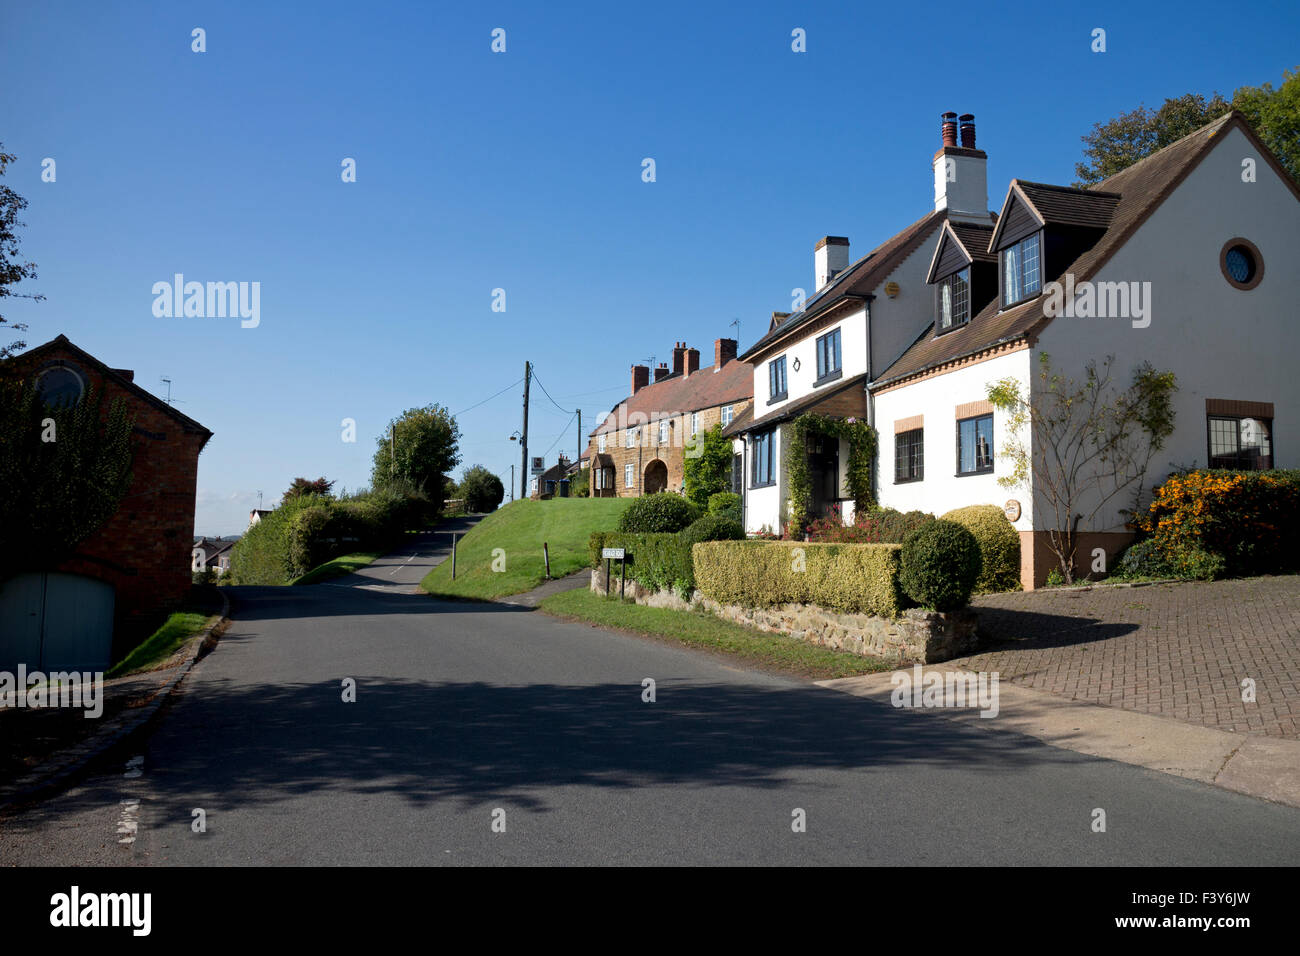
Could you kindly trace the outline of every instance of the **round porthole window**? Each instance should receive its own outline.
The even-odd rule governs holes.
[[[36,388],[44,404],[53,407],[78,404],[84,393],[84,385],[80,376],[68,366],[55,366],[41,373],[36,382]]]
[[[1254,244],[1242,238],[1235,238],[1225,244],[1220,254],[1220,266],[1225,279],[1236,288],[1246,290],[1255,288],[1263,277],[1263,261],[1258,249]]]

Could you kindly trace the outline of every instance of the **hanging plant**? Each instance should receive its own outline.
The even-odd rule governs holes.
[[[873,507],[872,468],[877,449],[876,430],[860,417],[840,418],[810,412],[793,419],[788,430],[789,441],[785,442],[785,466],[787,475],[790,528],[799,533],[806,529],[812,496],[811,479],[808,464],[808,441],[812,434],[847,440],[849,448],[845,482],[859,512]]]

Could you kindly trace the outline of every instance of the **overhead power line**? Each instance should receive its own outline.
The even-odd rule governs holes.
[[[521,378],[485,399],[470,406],[460,412],[454,413],[453,417],[458,417],[492,400],[519,385],[524,380]]]

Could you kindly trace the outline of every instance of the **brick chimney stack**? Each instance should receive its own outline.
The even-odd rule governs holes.
[[[685,360],[686,346],[684,342],[675,342],[672,355],[673,375],[680,375],[685,373]]]
[[[693,348],[685,349],[685,374],[688,375],[698,372],[699,368],[700,353],[698,349]]]
[[[669,369],[667,363],[659,363],[654,372],[654,381],[658,382],[669,376]]]
[[[728,362],[735,359],[737,355],[738,342],[734,339],[724,338],[715,339],[715,361],[714,365],[715,371],[719,370]]]
[[[631,394],[634,395],[642,388],[649,384],[649,370],[648,366],[642,365],[633,365],[631,368]]]

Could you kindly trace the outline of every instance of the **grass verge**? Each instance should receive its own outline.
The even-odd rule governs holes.
[[[220,616],[187,611],[172,613],[160,627],[106,673],[105,677],[109,679],[152,669],[167,660],[188,640],[218,620]]]
[[[703,611],[683,611],[647,607],[595,594],[584,588],[550,596],[541,602],[540,609],[552,615],[635,633],[668,639],[690,647],[725,654],[756,666],[802,677],[821,679],[855,676],[895,669],[895,664],[815,645],[784,635],[760,631],[727,621]]]
[[[311,584],[348,574],[368,565],[386,552],[382,551],[362,552],[337,557],[309,571],[300,577],[289,582],[290,586]]]
[[[551,579],[563,577],[589,565],[588,542],[592,531],[615,529],[620,514],[633,499],[601,498],[560,498],[542,501],[517,500],[486,516],[457,542],[457,577],[452,581],[450,559],[431,570],[421,583],[422,588],[434,596],[489,599],[528,591],[545,581],[543,542],[549,547]]]

